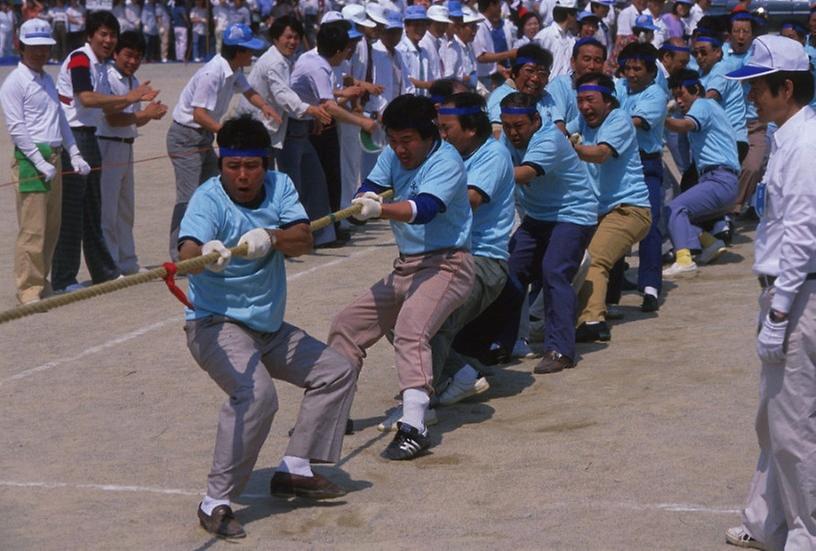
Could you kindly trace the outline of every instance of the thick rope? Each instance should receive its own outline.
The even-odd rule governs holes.
[[[152,281],[165,279],[167,272],[163,266],[151,270],[119,278],[72,292],[53,296],[36,302],[23,305],[0,313],[0,324],[19,319],[38,313],[44,313],[52,309],[124,289]],[[202,269],[207,265],[218,260],[221,256],[217,251],[209,254],[182,261],[176,263],[177,274],[181,275]],[[348,218],[362,209],[361,205],[357,204],[320,218],[310,223],[310,230],[314,232],[341,220]],[[247,245],[233,247],[229,249],[233,256],[245,256],[247,252]],[[379,195],[384,199],[388,199],[393,196],[393,190],[388,190]]]

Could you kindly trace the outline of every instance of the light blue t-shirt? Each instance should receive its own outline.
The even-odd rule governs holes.
[[[487,107],[488,113],[491,123],[501,124],[501,102],[506,96],[518,91],[515,87],[506,82],[493,91],[489,97],[487,103]],[[545,90],[543,95],[539,100],[536,106],[544,124],[553,123],[564,120],[562,113],[552,96]]]
[[[254,261],[234,256],[224,271],[219,273],[207,270],[189,277],[188,297],[195,310],[185,309],[185,317],[189,320],[214,315],[222,315],[240,322],[257,331],[273,332],[279,329],[283,320],[286,300],[286,279],[283,253],[274,250],[265,257]],[[255,228],[281,228],[301,222],[309,223],[309,219],[299,200],[297,192],[290,178],[281,172],[268,171],[264,180],[265,198],[257,208],[247,208],[233,202],[224,189],[219,176],[209,179],[196,190],[188,205],[180,227],[180,241],[189,238],[201,244],[217,239],[229,247],[235,247],[243,234]]]
[[[720,63],[724,64],[724,69],[726,74],[737,70],[743,67],[751,58],[751,50],[741,53],[735,53],[730,48],[726,51],[725,47],[727,44],[723,46],[723,57]],[[747,98],[750,91],[750,87],[749,80],[742,80],[741,86],[746,107],[746,115],[747,121],[754,121],[758,119],[758,115],[755,104]]]
[[[512,160],[508,151],[496,140],[491,137],[472,154],[463,160],[467,174],[467,187],[476,189],[483,197],[483,203],[474,211],[471,236],[472,244],[471,249],[473,255],[504,260],[509,258],[509,242],[514,220],[514,193],[515,183]]]
[[[537,171],[538,176],[527,185],[516,185],[516,194],[526,214],[535,220],[551,222],[569,222],[581,225],[596,225],[598,216],[598,190],[595,181],[589,176],[586,165],[578,157],[574,149],[563,133],[555,125],[543,125],[531,138],[525,150],[516,149],[505,137],[503,142],[512,154],[514,166],[528,165]]]
[[[727,66],[720,61],[705,75],[701,75],[700,80],[706,91],[713,90],[717,91],[721,98],[720,102],[726,112],[727,118],[736,136],[736,141],[748,142],[748,138],[746,121],[747,111],[741,83],[738,81],[726,79],[725,75],[728,71]]]
[[[394,189],[394,201],[410,200],[422,193],[433,195],[445,206],[428,224],[413,224],[395,221],[390,222],[398,248],[402,254],[414,255],[449,248],[469,249],[472,220],[471,208],[468,200],[466,172],[460,154],[451,144],[440,140],[433,147],[425,161],[417,168],[410,170],[404,168],[389,145],[381,153],[367,180],[378,186]]]
[[[612,156],[602,163],[585,163],[591,177],[596,180],[599,191],[599,215],[604,215],[620,204],[644,207],[651,207],[641,164],[635,128],[628,113],[624,109],[616,108],[611,111],[600,126],[593,128],[588,125],[582,116],[578,117],[577,128],[583,139],[583,143],[587,145],[607,144],[613,151]]]
[[[579,113],[577,105],[577,98],[571,73],[566,75],[561,75],[549,81],[547,88],[565,122],[569,123],[578,118]]]
[[[638,146],[641,151],[652,154],[662,151],[663,141],[663,132],[667,110],[668,96],[655,80],[641,92],[633,93],[629,91],[626,79],[621,79],[616,82],[616,95],[623,109],[629,113],[630,117],[638,117],[645,123],[645,127],[636,127]]]
[[[729,167],[734,170],[739,170],[736,139],[725,112],[716,100],[704,98],[697,98],[685,116],[695,123],[697,128],[688,134],[693,159],[699,172],[706,168],[720,165]]]
[[[809,58],[811,66],[811,71],[814,77],[814,84],[816,84],[816,48],[810,44],[810,36],[808,42],[805,46],[805,51]],[[813,99],[810,104],[811,107],[816,108],[816,93]]]

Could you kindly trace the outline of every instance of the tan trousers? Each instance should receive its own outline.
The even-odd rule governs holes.
[[[610,271],[617,261],[624,256],[631,247],[643,239],[648,232],[651,224],[650,208],[624,205],[619,205],[601,217],[596,231],[590,243],[588,250],[591,257],[591,264],[585,281],[580,290],[578,300],[580,312],[578,323],[605,321],[606,311],[606,297]]]
[[[461,250],[399,258],[395,260],[393,272],[375,284],[336,316],[329,333],[328,344],[349,359],[359,371],[367,350],[389,331],[393,329],[397,371],[401,389],[420,388],[432,393],[433,369],[430,341],[451,313],[464,303],[474,285],[474,264],[471,254]]]
[[[763,173],[763,165],[767,148],[767,124],[756,121],[748,121],[748,130],[749,150],[742,164],[738,182],[739,186],[737,198],[733,210],[738,214],[741,209],[750,199]]]
[[[161,53],[161,58],[162,62],[168,61],[168,57],[170,37],[170,28],[168,25],[167,27],[159,26],[160,45]]]
[[[62,197],[62,184],[60,148],[55,148],[55,152],[48,161],[55,166],[57,174],[51,182],[51,191],[42,193],[21,193],[17,189],[16,206],[19,229],[15,249],[15,278],[18,302],[23,304],[48,296],[51,292],[51,285],[47,280],[60,230]]]

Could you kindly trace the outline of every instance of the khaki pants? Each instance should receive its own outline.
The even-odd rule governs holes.
[[[51,292],[51,285],[47,280],[60,230],[62,197],[62,184],[60,148],[55,148],[53,155],[48,161],[56,167],[56,175],[50,184],[52,190],[42,193],[22,193],[17,190],[16,206],[19,229],[15,250],[15,280],[17,288],[17,299],[22,304],[48,296]]]
[[[606,297],[610,271],[617,261],[625,255],[628,250],[646,236],[651,224],[650,208],[625,205],[619,205],[601,217],[596,231],[590,243],[588,250],[591,257],[591,264],[585,281],[579,293],[579,305],[580,313],[578,323],[605,321],[606,311]]]
[[[453,311],[463,304],[473,288],[474,276],[474,263],[470,253],[462,251],[446,251],[398,258],[394,263],[394,271],[356,299],[336,316],[329,333],[328,344],[349,359],[358,370],[362,368],[365,351],[393,328],[397,370],[401,389],[420,388],[432,393],[433,367],[430,341]]]

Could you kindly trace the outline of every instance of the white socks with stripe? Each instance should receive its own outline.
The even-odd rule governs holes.
[[[426,411],[428,408],[430,400],[428,393],[423,390],[413,388],[403,391],[403,413],[402,422],[418,429],[420,433],[424,434],[425,430],[424,420]]]
[[[284,456],[277,470],[283,472],[308,477],[314,476],[311,468],[309,459],[291,456]]]

